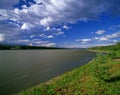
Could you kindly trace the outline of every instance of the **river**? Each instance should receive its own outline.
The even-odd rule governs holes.
[[[96,54],[85,50],[1,50],[0,53],[0,95],[10,95],[19,91],[23,89],[27,89],[28,88],[36,85],[43,82],[48,81],[48,80],[53,78],[73,69],[83,65],[85,64],[94,58]]]

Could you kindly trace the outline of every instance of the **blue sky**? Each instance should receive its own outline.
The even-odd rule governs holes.
[[[83,48],[95,46],[108,45],[114,44],[119,41],[120,41],[120,0],[0,0],[0,43],[5,44],[10,44],[14,45],[14,44],[41,46],[48,46],[46,47],[52,46],[58,47],[79,48]]]

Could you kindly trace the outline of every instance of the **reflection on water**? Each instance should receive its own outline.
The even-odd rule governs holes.
[[[95,55],[95,53],[87,52],[89,51],[71,50],[25,50],[21,50],[17,51],[15,50],[11,51],[10,50],[6,51],[0,51],[0,95],[8,95],[12,93],[14,93],[20,90],[20,89],[24,89],[38,84],[39,83],[44,82],[52,78],[61,74],[74,68],[82,65],[86,63],[92,59]]]

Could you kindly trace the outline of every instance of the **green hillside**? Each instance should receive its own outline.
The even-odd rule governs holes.
[[[113,56],[115,57],[119,57],[120,55],[120,42],[119,42],[115,45],[105,46],[93,47],[88,49],[88,50],[95,51],[95,52],[98,51],[103,52],[107,52]]]
[[[120,51],[120,42],[119,42],[115,45],[103,46],[93,47],[89,49],[95,50],[108,51]]]

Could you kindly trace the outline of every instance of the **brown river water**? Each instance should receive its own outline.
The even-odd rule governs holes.
[[[45,82],[53,78],[73,69],[83,65],[85,64],[94,58],[96,54],[85,50],[4,50],[6,51],[2,50],[0,52],[0,95],[12,95],[12,94],[22,90],[22,89],[26,89],[30,87],[34,86],[40,83]]]

